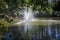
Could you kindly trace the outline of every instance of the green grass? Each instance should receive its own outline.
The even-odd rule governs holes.
[[[15,23],[20,19],[18,18],[13,18],[13,21],[12,22],[8,22],[4,20],[6,19],[0,19],[0,24],[2,24],[7,27],[10,26],[15,25]]]
[[[12,24],[6,21],[3,20],[5,19],[0,19],[0,24],[2,24],[6,27],[8,27],[8,26]]]

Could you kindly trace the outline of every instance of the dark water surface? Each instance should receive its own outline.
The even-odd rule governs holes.
[[[39,22],[35,21],[37,22],[32,22],[29,24],[30,23],[26,24],[27,23],[17,25],[11,26],[8,27],[8,33],[4,36],[6,37],[1,39],[4,40],[60,40],[60,22],[43,22],[37,21]],[[27,26],[26,30],[27,29],[26,31],[25,29],[26,25]],[[31,28],[30,29],[30,27],[31,27]]]

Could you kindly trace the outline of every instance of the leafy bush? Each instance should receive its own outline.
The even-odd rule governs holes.
[[[0,34],[5,34],[7,31],[7,27],[6,27],[2,24],[0,24]]]

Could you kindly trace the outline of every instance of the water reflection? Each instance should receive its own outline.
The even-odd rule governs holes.
[[[59,40],[60,38],[60,25],[58,24],[53,24],[49,26],[48,25],[42,26],[44,25],[39,25],[37,26],[33,25],[31,30],[28,30],[28,28],[26,33],[25,34],[24,30],[25,32],[24,27],[23,25],[18,27],[16,26],[9,27],[8,30],[12,33],[14,37],[13,40]]]

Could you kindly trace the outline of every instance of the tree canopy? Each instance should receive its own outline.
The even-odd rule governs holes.
[[[55,10],[53,9],[57,9],[55,8],[57,7],[59,9],[57,6],[58,4],[60,3],[55,2],[51,3],[46,0],[45,1],[43,0],[0,0],[0,10],[1,8],[0,12],[3,11],[1,12],[10,13],[11,14],[13,9],[20,8],[20,7],[23,8],[25,6],[29,6],[27,7],[32,6],[33,6],[33,10],[44,11],[49,11],[47,12],[51,13]],[[56,5],[56,7],[54,7],[55,5]]]

